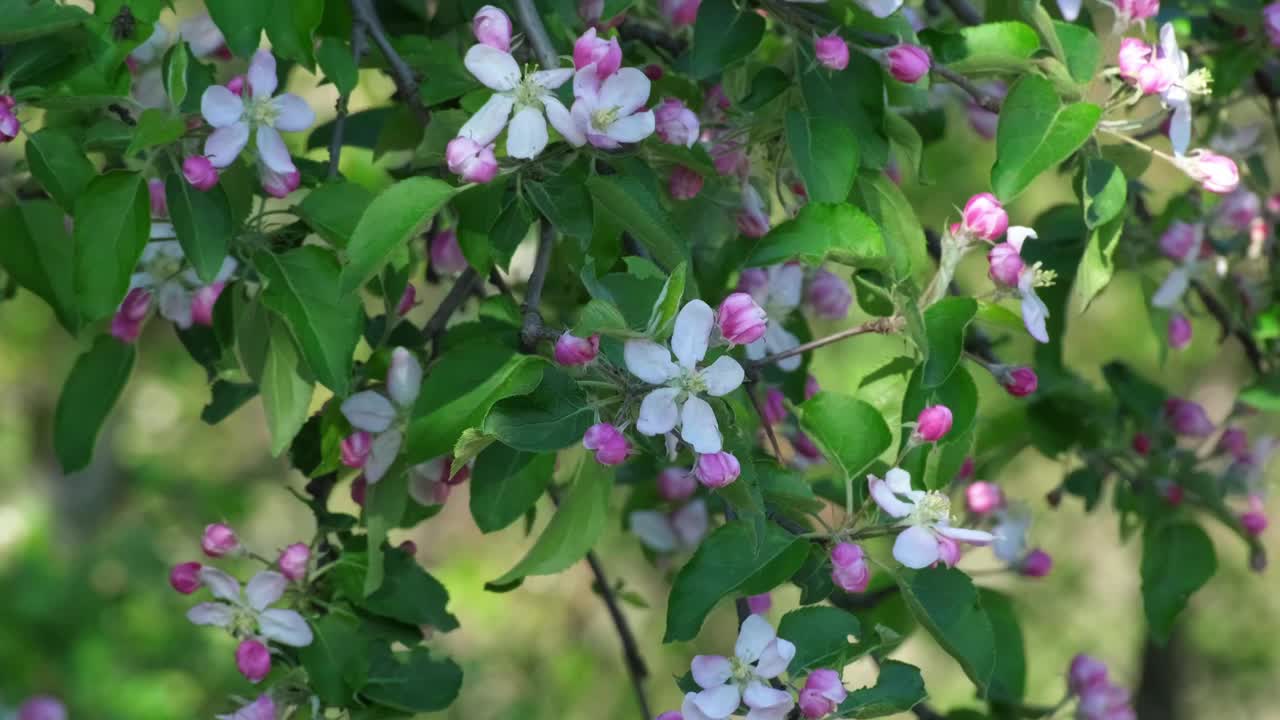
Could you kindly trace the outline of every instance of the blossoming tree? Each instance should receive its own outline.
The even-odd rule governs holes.
[[[1166,639],[1179,612],[1223,562],[1264,570],[1266,437],[1249,438],[1234,418],[1279,407],[1273,225],[1279,214],[1258,128],[1241,122],[1240,99],[1264,98],[1277,110],[1280,5],[1136,0],[907,3],[897,0],[593,0],[513,4],[207,0],[207,10],[178,20],[162,0],[100,1],[92,12],[52,0],[0,0],[0,141],[20,150],[0,202],[0,263],[8,291],[36,294],[84,349],[65,382],[50,434],[64,471],[82,470],[147,338],[146,325],[169,323],[209,379],[209,424],[260,397],[272,446],[303,475],[317,533],[271,553],[212,517],[198,544],[206,558],[173,567],[172,589],[193,597],[189,620],[235,638],[234,664],[255,691],[220,718],[406,717],[447,708],[464,688],[462,668],[432,644],[457,626],[446,588],[388,533],[430,521],[460,484],[471,483],[470,514],[485,533],[513,525],[549,495],[555,513],[488,590],[501,593],[586,560],[618,635],[643,718],[874,718],[907,711],[939,718],[919,669],[891,657],[908,632],[932,637],[995,717],[1135,718],[1128,693],[1087,653],[1066,668],[1060,697],[1026,698],[1023,637],[1009,599],[956,567],[965,555],[986,555],[1010,574],[1052,582],[1052,555],[1030,539],[1034,500],[990,481],[1007,459],[1029,446],[1067,468],[1048,504],[1076,495],[1092,511],[1107,494],[1125,535],[1142,544],[1142,595],[1151,636]],[[1065,364],[1063,336],[1121,269],[1144,277],[1144,297],[1130,299],[1175,352],[1191,343],[1193,315],[1218,323],[1223,352],[1243,352],[1254,378],[1231,413],[1214,415],[1116,361],[1088,379]],[[692,643],[681,708],[651,708],[646,669],[596,540],[618,520],[670,575],[664,642]],[[901,185],[929,183],[923,156],[951,105],[996,152],[987,183],[942,189],[938,208],[913,207]],[[809,362],[826,347],[871,335],[891,337],[899,356],[861,379],[814,377]],[[990,432],[974,380],[985,372],[1018,401],[1018,433]],[[376,193],[344,175],[343,149],[377,146],[395,181]],[[732,655],[699,639],[709,614],[733,604],[741,627]],[[1075,198],[1029,218],[1012,203],[1038,181]],[[300,74],[336,88],[336,113],[317,128],[317,114]],[[770,623],[768,592],[797,585],[801,606]],[[866,656],[880,666],[869,687],[846,687],[842,670]],[[353,111],[376,74],[396,86],[390,102]],[[21,720],[66,717],[56,698],[36,697],[21,708]],[[217,564],[227,557],[253,557],[260,571],[238,579]],[[351,493],[359,514],[333,510],[333,493]],[[1239,538],[1214,546],[1207,525]],[[887,602],[903,612],[871,618]]]

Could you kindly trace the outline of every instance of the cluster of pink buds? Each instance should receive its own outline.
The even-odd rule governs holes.
[[[832,571],[831,576],[836,586],[849,593],[860,593],[866,590],[870,581],[870,570],[864,553],[861,547],[849,542],[840,542],[832,549],[831,556]]]
[[[14,98],[10,95],[0,95],[0,144],[7,144],[16,138],[21,129],[21,124],[14,110],[16,104]]]
[[[657,553],[667,553],[695,550],[710,528],[709,517],[706,502],[702,499],[694,497],[698,483],[689,469],[670,467],[661,472],[656,479],[658,496],[670,506],[666,509],[633,510],[628,517],[628,524],[632,532],[647,547]]]
[[[1136,720],[1136,714],[1131,705],[1129,691],[1111,683],[1106,665],[1097,659],[1085,654],[1079,654],[1072,660],[1068,673],[1068,685],[1070,693],[1078,698],[1076,717],[1080,720]]]
[[[842,683],[839,672],[829,669],[818,669],[811,672],[800,692],[798,705],[802,715],[811,720],[825,717],[833,713],[847,697],[847,692]]]

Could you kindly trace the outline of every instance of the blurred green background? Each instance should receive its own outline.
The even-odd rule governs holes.
[[[308,513],[283,487],[302,488],[302,478],[269,456],[263,414],[256,399],[217,427],[198,420],[207,392],[203,370],[187,357],[167,323],[153,321],[140,341],[139,366],[101,438],[93,466],[70,478],[59,473],[50,445],[50,426],[61,382],[80,348],[57,327],[48,309],[24,292],[0,309],[0,507],[0,709],[29,695],[49,692],[67,700],[74,719],[159,720],[204,717],[233,708],[227,697],[257,694],[235,671],[230,640],[215,630],[193,628],[183,616],[193,601],[170,590],[166,575],[171,564],[199,558],[198,537],[207,522],[228,521],[250,547],[267,556],[313,532]],[[461,628],[432,642],[461,663],[466,673],[461,698],[443,717],[476,720],[503,718],[575,720],[634,717],[633,701],[616,636],[582,564],[559,576],[531,578],[511,594],[487,594],[482,584],[505,571],[529,543],[520,526],[483,537],[471,521],[463,485],[439,516],[407,536],[417,541],[419,561],[448,587]],[[992,478],[1038,511],[1032,537],[1056,559],[1052,576],[1036,581],[980,573],[980,583],[1010,591],[1021,614],[1028,650],[1029,702],[1052,704],[1064,693],[1063,673],[1072,655],[1085,650],[1106,660],[1121,683],[1137,686],[1144,644],[1136,543],[1121,544],[1114,516],[1105,508],[1089,516],[1070,498],[1055,512],[1042,499],[1070,468],[1027,450]],[[1280,604],[1273,575],[1249,573],[1243,543],[1215,531],[1220,572],[1190,603],[1170,652],[1182,718],[1280,719],[1278,624]],[[1072,368],[1099,384],[1101,365],[1117,357],[1206,405],[1215,420],[1224,417],[1249,372],[1238,345],[1218,346],[1212,318],[1196,317],[1193,346],[1160,362],[1163,338],[1151,333],[1137,277],[1122,274],[1084,316],[1072,318],[1066,346]],[[728,651],[736,634],[732,606],[727,602],[712,615],[697,643],[663,646],[666,573],[647,564],[637,542],[614,523],[597,549],[612,578],[622,578],[650,607],[625,607],[652,672],[648,685],[655,712],[678,708],[680,695],[670,678],[684,673],[693,654]],[[985,189],[994,147],[975,136],[959,110],[950,113],[947,138],[926,153],[932,186],[905,185],[927,225],[937,226],[974,191]],[[905,350],[903,339],[868,336],[819,352],[813,371],[825,388],[855,394],[862,376]],[[912,637],[898,656],[923,668],[933,707],[978,706],[960,670],[925,637]],[[1029,224],[1042,209],[1071,197],[1065,180],[1046,176],[1009,209],[1013,224]],[[981,416],[993,419],[1016,404],[981,371],[973,372],[982,389]],[[896,418],[903,385],[893,379],[864,388],[862,395]],[[374,185],[385,177],[365,152],[347,151],[343,169]],[[1186,186],[1180,175],[1157,163],[1144,178],[1171,194]],[[390,87],[367,72],[357,107],[386,98]],[[987,550],[969,552],[961,567],[980,572],[998,566]],[[982,260],[972,257],[959,277],[971,288],[984,288]],[[790,587],[774,593],[773,620],[797,603],[798,591]],[[857,687],[875,678],[866,660],[848,668],[847,685]],[[1020,339],[999,349],[1010,360],[1030,358],[1030,347]],[[431,287],[413,319],[421,323],[441,293]],[[17,142],[0,152],[0,169],[11,167],[22,150]],[[312,92],[312,107],[332,109],[333,89]],[[1274,427],[1273,418],[1258,416],[1248,426],[1254,433]],[[1273,558],[1280,555],[1275,528],[1264,538]],[[334,505],[351,509],[345,485],[334,494]]]

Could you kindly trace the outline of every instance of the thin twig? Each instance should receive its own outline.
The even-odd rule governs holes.
[[[559,58],[544,25],[532,0],[516,0],[516,9],[520,22],[540,64],[543,69],[553,69],[559,66]]]
[[[116,103],[112,103],[106,106],[109,111],[117,115],[122,122],[129,126],[136,126],[137,122],[127,108],[120,104]]]
[[[586,558],[595,578],[599,592],[607,608],[623,647],[624,659],[636,696],[643,720],[652,718],[643,682],[648,675],[648,669],[640,653],[636,639],[609,583],[600,560],[593,551],[588,551]]]
[[[999,98],[985,92],[967,78],[944,65],[934,64],[932,68],[932,72],[960,88],[970,95],[980,107],[994,113],[999,113],[1002,103]]]
[[[544,286],[555,238],[554,228],[550,223],[544,222],[541,229],[534,266],[529,279],[522,308],[523,318],[521,333],[521,343],[526,352],[532,351],[542,334],[542,318],[539,310]]]
[[[430,112],[423,104],[418,90],[419,83],[412,69],[399,53],[395,50],[373,5],[373,0],[351,0],[353,14],[367,29],[369,35],[387,60],[393,80],[400,94],[424,126],[429,122]]]
[[[757,377],[752,377],[748,382],[747,393],[765,431],[773,451],[776,462],[782,465],[783,459],[779,444],[771,422],[767,419],[764,408],[760,399],[755,392],[758,381]]]
[[[470,295],[472,287],[478,279],[478,274],[473,268],[468,267],[459,275],[454,284],[424,327],[422,334],[426,340],[432,342],[432,350],[433,354],[437,352],[438,339],[443,332],[452,316],[461,306]]]
[[[638,42],[663,51],[673,57],[680,56],[687,48],[688,44],[686,40],[674,36],[656,27],[628,18],[617,27],[619,36],[625,40]]]
[[[944,0],[945,4],[951,9],[953,13],[960,22],[967,25],[980,25],[983,21],[981,14],[976,11],[976,9],[965,0]]]
[[[340,94],[337,104],[337,114],[335,118],[332,137],[329,148],[329,161],[327,171],[327,177],[333,180],[338,174],[346,123],[349,110],[349,95]],[[351,43],[353,58],[357,69],[364,54],[367,36],[364,22],[358,17],[353,17]]]
[[[1249,361],[1255,372],[1261,375],[1265,373],[1264,361],[1262,353],[1248,329],[1235,323],[1229,311],[1199,279],[1192,279],[1191,286],[1207,310],[1219,322],[1221,333],[1219,342],[1223,341],[1229,336],[1235,336],[1241,344]]]
[[[748,363],[748,367],[754,369],[763,367],[775,362],[795,356],[839,341],[847,338],[870,333],[888,334],[901,330],[906,322],[900,317],[894,317],[877,318],[839,332],[801,344],[791,349],[762,358]]]

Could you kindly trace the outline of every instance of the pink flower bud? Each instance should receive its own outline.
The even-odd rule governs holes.
[[[162,180],[156,178],[152,178],[147,181],[150,204],[150,210],[152,218],[162,218],[168,216],[167,203],[165,193],[164,184]]]
[[[751,296],[745,293],[735,292],[726,297],[719,307],[717,315],[717,324],[723,337],[729,342],[736,345],[744,345],[752,343],[764,335],[768,319],[766,313]]]
[[[917,439],[926,442],[935,442],[945,436],[951,428],[953,419],[951,410],[944,405],[935,405],[924,408],[919,414],[917,420],[917,425],[913,434]]]
[[[1001,384],[1009,394],[1018,397],[1023,397],[1034,393],[1038,386],[1038,377],[1032,369],[1027,367],[1017,367],[1002,373],[1000,380]]]
[[[680,100],[672,98],[666,98],[654,111],[656,133],[664,143],[692,147],[700,135],[700,125],[697,115]]]
[[[1257,194],[1245,190],[1241,190],[1228,195],[1217,208],[1217,215],[1227,227],[1239,232],[1250,231],[1255,221],[1260,218],[1262,210],[1261,201]]]
[[[995,282],[1006,287],[1017,288],[1021,274],[1025,268],[1025,264],[1020,255],[1019,249],[1009,242],[1003,242],[995,245],[988,253],[989,277]]]
[[[971,128],[982,138],[989,141],[994,139],[997,131],[999,115],[971,100],[966,103],[965,109]]]
[[[1068,686],[1073,693],[1080,694],[1105,687],[1109,684],[1107,667],[1103,662],[1086,654],[1081,653],[1076,655],[1070,663],[1068,675]]]
[[[767,612],[771,609],[772,605],[771,594],[765,593],[748,596],[747,601],[748,606],[752,614],[763,614]]]
[[[970,484],[966,489],[966,503],[969,511],[978,514],[985,514],[990,513],[1004,506],[1004,499],[1002,491],[998,485],[988,482],[980,481]]]
[[[1169,319],[1167,329],[1169,346],[1175,350],[1181,350],[1185,348],[1190,344],[1192,337],[1192,326],[1188,318],[1184,315],[1180,313],[1173,313]]]
[[[805,384],[804,393],[805,400],[810,399],[821,391],[821,388],[815,376],[811,375],[807,376]]]
[[[1218,443],[1217,452],[1229,454],[1236,462],[1250,462],[1251,458],[1247,434],[1242,428],[1232,427],[1223,431]]]
[[[1053,562],[1051,555],[1040,549],[1034,549],[1023,559],[1019,568],[1019,573],[1025,577],[1040,578],[1047,576],[1051,571]]]
[[[1237,165],[1231,158],[1206,150],[1196,150],[1192,155],[1181,158],[1180,163],[1184,171],[1207,191],[1220,194],[1230,193],[1238,187],[1240,179]]]
[[[717,453],[699,454],[693,473],[704,486],[714,489],[725,487],[735,481],[739,476],[741,471],[740,464],[736,457],[730,453],[722,451]]]
[[[911,84],[915,83],[927,74],[931,67],[931,59],[926,50],[916,45],[903,43],[887,50],[884,57],[884,62],[892,77],[900,82]]]
[[[596,72],[598,80],[603,80],[618,70],[621,64],[622,52],[616,37],[606,40],[597,36],[596,28],[592,27],[586,30],[575,42],[573,50],[573,59],[575,70],[581,70],[591,64],[596,64]]]
[[[10,95],[0,95],[0,110],[12,110],[16,105],[16,100]]]
[[[955,481],[961,483],[969,482],[975,476],[975,462],[973,456],[969,456],[964,458],[962,465],[955,477]]]
[[[360,507],[364,508],[366,498],[368,483],[366,479],[362,473],[353,480],[350,490],[350,496],[353,502]]]
[[[846,592],[855,593],[864,592],[869,585],[870,577],[870,570],[867,564],[863,550],[857,545],[847,542],[841,542],[834,547],[831,553],[832,572],[831,576],[834,584]]]
[[[52,696],[43,695],[30,697],[18,708],[16,720],[67,720],[68,714],[65,705],[58,699]]]
[[[622,464],[626,459],[631,449],[630,443],[626,438],[616,427],[609,423],[599,423],[590,427],[583,436],[583,445],[586,449],[595,451],[596,459],[600,464],[610,466]]]
[[[716,171],[720,176],[745,178],[750,171],[750,163],[742,144],[732,140],[714,141],[709,151]]]
[[[403,292],[400,299],[397,304],[396,310],[396,314],[401,317],[405,316],[417,305],[416,288],[411,284],[407,284]]]
[[[1269,524],[1267,516],[1259,509],[1252,509],[1245,512],[1240,515],[1240,522],[1246,533],[1253,536],[1257,536],[1261,534],[1265,531]]]
[[[442,472],[443,481],[446,485],[453,486],[461,485],[469,480],[471,470],[469,465],[464,465],[455,471],[454,468],[454,458],[451,456],[445,458],[443,473]]]
[[[509,52],[512,35],[512,23],[509,17],[500,9],[491,5],[485,5],[478,10],[474,17],[472,24],[472,30],[476,40],[480,43],[497,49],[503,52]]]
[[[253,639],[246,639],[241,642],[236,649],[235,654],[237,668],[246,679],[255,684],[259,682],[268,675],[271,669],[271,658],[269,649],[260,641]]]
[[[1007,214],[995,196],[989,193],[981,193],[970,198],[963,209],[963,229],[981,239],[993,242],[1005,233],[1008,227],[1008,218]]]
[[[1131,443],[1132,448],[1139,456],[1145,456],[1149,453],[1151,446],[1151,442],[1150,437],[1145,433],[1139,432],[1134,434]]]
[[[659,0],[660,11],[668,20],[674,28],[692,24],[696,18],[701,0]]]
[[[1148,64],[1153,53],[1153,49],[1139,38],[1126,37],[1121,42],[1117,58],[1117,62],[1121,76],[1131,82],[1136,82],[1140,71]]]
[[[200,587],[201,583],[199,576],[201,566],[200,562],[186,562],[174,566],[170,571],[169,581],[174,590],[185,595],[189,595],[193,593]]]
[[[834,32],[828,35],[817,38],[814,43],[814,52],[819,63],[828,70],[841,71],[847,67],[850,57],[848,45],[838,34]]]
[[[21,123],[17,116],[13,111],[13,100],[11,96],[5,95],[0,98],[6,100],[5,104],[0,105],[0,144],[5,144],[10,142],[16,138],[21,129]]]
[[[697,484],[693,474],[682,468],[670,467],[661,472],[657,479],[657,485],[658,495],[663,499],[670,502],[677,502],[682,501],[692,496],[696,490]]]
[[[961,556],[961,548],[958,542],[946,536],[938,536],[939,563],[949,568],[958,564]]]
[[[837,671],[829,669],[816,669],[810,673],[803,688],[800,693],[798,705],[802,715],[806,718],[815,719],[824,717],[834,712],[847,696],[847,692],[842,684],[840,675]]]
[[[262,188],[270,196],[281,199],[286,197],[299,187],[301,178],[299,171],[295,170],[285,173],[277,173],[264,165],[260,168],[259,177]]]
[[[1149,95],[1163,93],[1168,90],[1177,80],[1178,70],[1168,59],[1158,58],[1141,66],[1137,71],[1136,86],[1145,94]]]
[[[190,156],[184,159],[182,166],[183,174],[186,181],[198,190],[207,191],[219,182],[219,173],[208,158],[203,156]]]
[[[211,327],[213,323],[213,314],[217,301],[225,287],[226,283],[222,282],[217,282],[200,288],[193,293],[191,310],[192,314],[192,323]]]
[[[1165,401],[1164,410],[1165,420],[1176,434],[1194,437],[1206,437],[1214,432],[1214,425],[1209,419],[1203,407],[1197,403],[1176,397],[1172,397]]]
[[[423,374],[422,366],[414,355],[404,347],[397,347],[393,350],[386,380],[386,389],[393,402],[400,408],[412,408],[417,399],[421,388]]]
[[[418,549],[416,543],[412,540],[405,540],[396,548],[407,555],[412,556],[416,555]]]
[[[1184,262],[1199,244],[1200,246],[1199,254],[1202,259],[1213,253],[1212,246],[1208,243],[1201,243],[1203,228],[1199,225],[1176,221],[1171,224],[1162,235],[1159,242],[1160,249],[1165,256],[1175,261]]]
[[[281,553],[278,559],[278,565],[282,574],[291,581],[302,581],[306,576],[311,553],[308,545],[304,543],[295,543],[286,547]]]
[[[786,418],[787,414],[785,402],[785,397],[781,391],[772,387],[767,390],[763,407],[764,421],[770,425],[775,425],[780,423]]]
[[[1158,492],[1168,505],[1172,507],[1177,507],[1181,505],[1184,499],[1185,492],[1182,486],[1168,480],[1158,481],[1156,486]]]
[[[456,137],[447,144],[445,154],[446,164],[449,170],[466,182],[483,184],[492,181],[499,169],[492,145],[482,145],[469,138],[463,137]]]
[[[823,456],[820,449],[813,442],[808,436],[800,432],[798,432],[791,437],[792,445],[798,454],[803,458],[812,462],[817,462],[823,460]]]
[[[683,714],[679,711],[667,711],[657,716],[656,720],[684,720]]]
[[[749,184],[745,184],[742,193],[742,204],[736,216],[736,223],[739,230],[743,235],[752,238],[762,237],[769,232],[770,226],[769,218],[764,206],[764,201],[756,190]]]
[[[664,76],[664,69],[659,65],[651,63],[647,65],[642,69],[646,77],[655,82],[659,80]]]
[[[673,169],[669,179],[669,192],[674,200],[687,200],[696,197],[700,192],[704,183],[703,177],[696,172],[682,165],[677,165]]]
[[[557,340],[554,347],[554,358],[557,363],[567,366],[574,366],[587,364],[595,359],[599,353],[600,335],[595,333],[588,338],[579,338],[567,332],[561,335]]]
[[[444,275],[451,275],[459,273],[466,269],[467,261],[461,250],[456,233],[453,229],[446,229],[435,233],[430,240],[429,252],[432,270]]]
[[[806,292],[806,300],[818,316],[827,319],[841,319],[846,317],[852,303],[852,295],[847,285],[839,276],[824,269],[818,269],[810,282]]]
[[[371,451],[372,437],[367,431],[357,431],[341,440],[340,451],[342,465],[352,468],[359,468],[363,467]]]
[[[1159,10],[1159,0],[1115,0],[1114,7],[1119,21],[1124,25],[1134,22],[1141,22],[1155,16]]]
[[[206,526],[201,541],[201,546],[204,553],[210,557],[221,557],[239,549],[240,544],[233,530],[225,524],[215,523]]]
[[[131,343],[136,342],[150,309],[152,297],[149,292],[140,288],[133,288],[127,295],[111,321],[110,331],[112,336],[125,343]]]
[[[1273,48],[1280,48],[1280,2],[1274,2],[1267,5],[1263,8],[1263,17],[1264,27],[1270,43]]]

